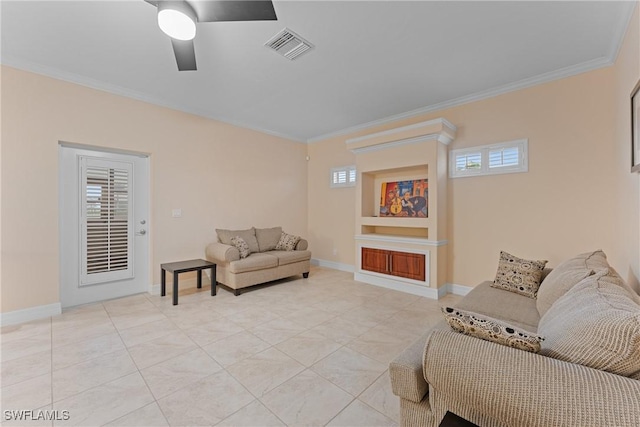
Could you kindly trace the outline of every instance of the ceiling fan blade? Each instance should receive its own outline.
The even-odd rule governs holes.
[[[199,22],[241,21],[272,20],[277,20],[277,18],[272,1],[268,0],[193,0],[188,2],[197,14]]]
[[[277,16],[273,4],[271,0],[191,0],[185,1],[195,10],[199,22],[243,21],[270,20],[277,20]],[[144,1],[157,7],[159,2],[164,0],[144,0]]]
[[[177,63],[178,69],[180,71],[192,71],[197,70],[196,65],[196,61],[194,45],[193,40],[184,41],[173,39],[171,39],[172,44]]]

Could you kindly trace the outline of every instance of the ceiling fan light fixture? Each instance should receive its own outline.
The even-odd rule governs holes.
[[[160,1],[158,4],[158,25],[163,32],[174,39],[186,41],[194,38],[196,34],[196,15],[192,8],[184,1]]]

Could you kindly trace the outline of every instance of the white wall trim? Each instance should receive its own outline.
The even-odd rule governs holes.
[[[588,61],[517,81],[509,84],[477,92],[473,94],[437,103],[417,109],[383,118],[322,135],[307,139],[307,143],[313,143],[322,141],[331,138],[351,134],[377,126],[381,126],[401,120],[416,117],[421,115],[478,101],[490,98],[504,94],[557,80],[613,65],[613,58],[609,57],[602,57]]]
[[[352,265],[312,258],[310,263],[313,265],[347,272],[354,273],[354,280],[377,286],[400,291],[433,299],[439,299],[448,294],[463,296],[467,295],[473,288],[465,285],[449,283],[437,289],[398,281],[355,271],[355,269]],[[157,287],[157,295],[160,290],[160,285],[158,284],[151,287]],[[364,275],[368,277],[361,277]]]
[[[448,283],[447,286],[447,290],[449,294],[464,296],[468,294],[473,288],[465,285],[454,284],[452,283]]]
[[[359,148],[350,149],[354,154],[358,154],[383,150],[399,146],[413,144],[431,140],[440,140],[439,135],[435,134],[430,135],[422,136],[393,141],[388,142]]]
[[[4,313],[0,313],[0,326],[14,325],[17,324],[40,319],[58,315],[62,313],[61,305],[59,302],[54,304],[42,305],[28,308]]]
[[[324,267],[345,272],[354,273],[355,270],[353,265],[335,262],[316,258],[312,258],[310,261],[311,265],[319,266],[320,267]]]
[[[445,295],[447,290],[446,286],[444,286],[439,289],[432,288],[427,286],[416,285],[404,282],[401,282],[394,279],[388,279],[384,277],[377,276],[356,272],[354,275],[354,280],[373,285],[407,293],[433,299],[437,299]]]
[[[45,66],[13,57],[9,56],[3,55],[0,64],[22,70],[94,89],[159,106],[214,120],[238,127],[255,131],[301,143],[306,143],[305,139],[284,134],[271,130],[249,125],[245,123],[222,117],[212,115],[205,111],[177,103],[167,102],[158,98],[138,92],[116,85],[103,82],[73,73],[66,72],[53,67]]]
[[[448,244],[448,240],[432,240],[421,238],[378,235],[371,234],[371,235],[363,234],[355,235],[353,239],[358,240],[377,241],[382,242],[405,243],[425,245],[434,246],[443,246]],[[393,250],[397,250],[399,248],[393,248]]]
[[[149,294],[159,296],[160,294],[161,288],[161,284],[150,284],[148,288],[148,292]],[[172,287],[172,285],[170,286],[166,286],[168,287]]]
[[[445,118],[432,119],[434,120],[425,121],[401,127],[383,131],[358,137],[349,139],[346,140],[346,144],[350,144],[385,136],[389,136],[397,134],[403,132],[422,128],[437,124],[442,124],[450,130],[454,132],[457,131],[457,127]]]

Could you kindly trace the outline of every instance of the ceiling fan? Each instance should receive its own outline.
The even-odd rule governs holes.
[[[158,8],[158,23],[161,30],[170,36],[179,71],[197,70],[195,53],[193,40],[196,35],[196,22],[245,21],[270,20],[278,20],[271,0],[264,0],[144,0]]]

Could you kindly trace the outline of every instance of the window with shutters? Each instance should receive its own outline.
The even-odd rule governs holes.
[[[449,175],[451,178],[509,173],[528,172],[528,139],[523,139],[508,142],[455,150],[450,150],[450,162]]]
[[[331,169],[330,180],[330,187],[334,188],[341,187],[348,187],[355,186],[356,182],[356,170],[355,166],[344,166],[346,167],[333,168]]]

